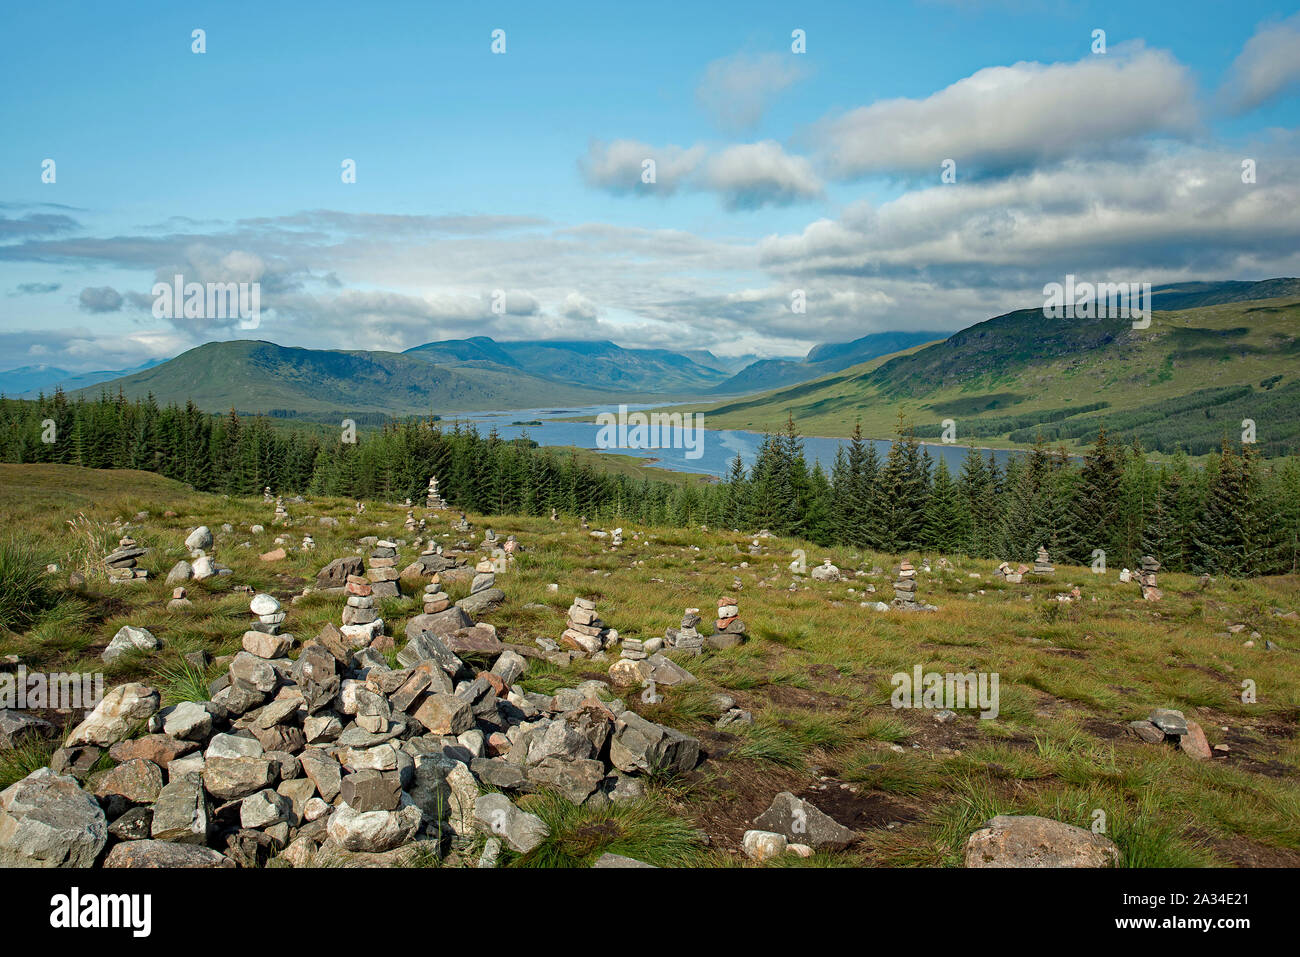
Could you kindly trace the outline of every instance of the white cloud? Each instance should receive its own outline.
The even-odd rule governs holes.
[[[578,162],[587,183],[615,192],[642,192],[646,195],[671,195],[693,175],[705,156],[706,150],[701,146],[686,148],[674,145],[659,147],[628,139],[621,139],[606,143],[594,141],[589,145],[588,154]],[[646,160],[653,161],[655,183],[642,182]]]
[[[1246,112],[1271,100],[1300,81],[1300,12],[1283,21],[1261,25],[1244,46],[1231,67],[1228,80],[1221,93],[1235,111]]]
[[[818,132],[826,164],[836,175],[847,178],[876,173],[933,174],[937,181],[944,159],[956,161],[959,179],[964,169],[1015,169],[1075,156],[1119,151],[1122,141],[1158,134],[1187,135],[1196,129],[1198,121],[1194,85],[1189,71],[1166,52],[1136,46],[1070,63],[1045,64],[1029,62],[983,69],[925,98],[882,100],[823,123]]]
[[[755,54],[739,53],[710,62],[697,88],[697,100],[721,128],[730,131],[741,131],[751,129],[758,124],[772,99],[804,75],[793,55],[774,53]]]

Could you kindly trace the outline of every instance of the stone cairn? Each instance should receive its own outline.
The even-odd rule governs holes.
[[[310,533],[305,533],[301,545],[301,550],[306,551],[314,550],[316,546],[313,538]]]
[[[438,481],[435,476],[431,476],[429,482],[426,499],[426,507],[430,509],[441,510],[445,510],[449,507],[438,491]]]
[[[408,509],[406,515],[404,526],[407,532],[412,534],[416,533],[418,526],[413,511]]]
[[[1045,546],[1039,546],[1034,562],[1033,570],[1034,574],[1052,574],[1055,570],[1050,561],[1048,551]]]
[[[700,634],[697,626],[703,621],[698,608],[687,608],[681,620],[680,628],[674,629],[670,627],[666,630],[664,640],[666,645],[673,650],[692,656],[697,656],[701,654],[704,646],[704,639]]]
[[[600,806],[642,796],[642,774],[690,771],[700,760],[699,740],[630,711],[598,680],[540,695],[519,687],[529,662],[496,640],[490,625],[472,625],[442,634],[419,630],[400,648],[395,669],[371,648],[356,647],[330,623],[291,660],[292,640],[257,629],[244,635],[243,648],[209,687],[210,700],[163,707],[159,691],[138,682],[113,687],[51,758],[51,768],[38,769],[6,792],[10,827],[0,830],[0,865],[56,861],[79,867],[265,866],[270,860],[297,867],[361,863],[397,865],[429,853],[464,865],[480,837],[487,842],[479,865],[491,867],[503,845],[523,855],[549,835],[544,821],[516,806],[517,796],[546,787],[574,804]],[[109,757],[114,766],[91,775]]]
[[[1146,555],[1141,558],[1141,569],[1138,575],[1138,579],[1142,596],[1146,601],[1157,601],[1161,599],[1162,593],[1156,584],[1156,574],[1160,569],[1161,565],[1154,556]]]
[[[561,645],[582,655],[591,656],[600,652],[617,638],[617,633],[607,628],[597,615],[594,601],[576,596],[567,613],[566,627],[560,638]]]
[[[1024,574],[1028,572],[1028,566],[1022,564],[1015,568],[1005,561],[1000,563],[995,571],[995,575],[1001,578],[1008,583],[1015,584],[1022,583]]]
[[[909,560],[903,560],[895,571],[893,585],[895,594],[891,604],[896,608],[906,611],[931,611],[936,610],[936,606],[925,604],[918,601],[916,595],[916,570]]]
[[[424,587],[423,602],[423,614],[436,614],[447,610],[450,606],[450,599],[442,587],[439,573],[433,573],[430,582]]]
[[[725,596],[717,600],[717,618],[715,622],[715,633],[707,639],[708,647],[718,650],[733,647],[746,641],[746,625],[739,617],[738,599],[733,596]]]
[[[250,601],[249,609],[258,619],[252,626],[254,631],[273,636],[278,635],[280,627],[286,617],[279,601],[269,594],[259,593]]]
[[[470,595],[473,595],[487,590],[495,586],[495,566],[490,559],[482,559],[475,565],[475,574],[471,583]]]
[[[272,494],[271,487],[268,486],[263,489],[264,503],[269,504],[275,500],[275,498]]]
[[[399,597],[398,581],[401,573],[397,568],[397,547],[395,542],[384,540],[378,540],[369,557],[366,577],[373,586],[374,597]]]
[[[460,513],[458,518],[451,526],[452,531],[461,534],[467,534],[473,529],[464,513]]]
[[[118,547],[105,557],[110,583],[123,583],[143,580],[148,578],[148,570],[137,567],[137,559],[148,552],[148,548],[140,547],[133,538],[124,537],[119,540]]]
[[[276,496],[275,503],[275,509],[272,524],[288,524],[290,517],[284,505],[282,498]]]
[[[375,606],[375,586],[367,577],[349,575],[343,590],[347,597],[341,620],[342,626],[339,630],[343,637],[354,648],[370,646],[383,636],[385,625]]]

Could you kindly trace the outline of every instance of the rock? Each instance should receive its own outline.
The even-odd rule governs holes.
[[[401,803],[402,790],[400,776],[397,772],[384,772],[373,770],[362,770],[342,778],[341,793],[343,801],[350,807],[360,812],[379,811],[396,811]]]
[[[158,692],[141,683],[129,683],[110,689],[92,713],[73,730],[66,742],[67,748],[82,745],[110,746],[126,739],[158,711],[160,700]]]
[[[625,711],[617,718],[610,742],[609,758],[614,767],[626,772],[683,772],[693,769],[699,758],[699,741],[674,729],[653,723],[633,711]]]
[[[592,864],[593,868],[599,869],[622,868],[646,868],[655,869],[655,866],[636,859],[606,852]]]
[[[168,573],[165,580],[165,584],[173,584],[187,581],[194,577],[194,571],[190,562],[182,560],[176,563]]]
[[[205,551],[211,549],[214,541],[212,533],[207,526],[199,526],[190,533],[185,540],[185,547],[191,551],[201,550]]]
[[[55,774],[50,768],[40,768],[0,793],[0,867],[91,867],[104,847],[108,837],[108,824],[102,809],[92,796],[81,789],[74,777]]]
[[[770,807],[753,821],[756,828],[784,835],[790,843],[806,844],[818,850],[840,850],[852,843],[858,837],[852,830],[841,825],[809,802],[802,800],[789,792],[779,792]]]
[[[304,775],[314,783],[321,798],[329,803],[340,793],[342,769],[338,761],[320,749],[310,748],[303,751],[299,758]]]
[[[116,845],[105,858],[104,868],[235,868],[235,863],[224,855],[209,848],[192,844],[180,844],[159,840],[138,840]]]
[[[251,601],[249,607],[252,613],[259,616],[277,614],[281,609],[281,605],[279,601],[269,594],[259,593]]]
[[[1204,731],[1198,723],[1188,720],[1187,725],[1187,733],[1179,738],[1179,748],[1195,760],[1209,760],[1213,755]]]
[[[502,589],[494,587],[489,587],[473,593],[461,599],[455,603],[455,607],[461,610],[470,617],[474,617],[484,613],[504,603],[506,596]]]
[[[1165,733],[1148,720],[1131,721],[1128,726],[1137,736],[1147,743],[1156,744],[1163,743],[1166,737]]]
[[[568,758],[557,756],[551,756],[528,768],[528,776],[531,781],[557,791],[571,803],[576,805],[581,804],[600,787],[606,776],[605,766],[602,761],[584,758]]]
[[[457,605],[444,611],[434,614],[424,614],[413,616],[404,628],[408,639],[413,639],[423,631],[439,637],[464,628],[472,627],[474,623],[465,610]]]
[[[152,824],[153,811],[151,807],[134,807],[128,809],[109,826],[109,835],[118,841],[135,841],[149,838]]]
[[[293,644],[293,636],[285,634],[273,635],[253,630],[244,633],[242,640],[242,648],[250,654],[263,659],[272,660],[285,657]]]
[[[198,774],[180,776],[173,776],[168,784],[162,789],[154,806],[150,835],[154,840],[192,844],[205,844],[210,828],[210,808]]]
[[[246,687],[264,694],[274,691],[279,684],[279,677],[274,667],[265,659],[242,650],[231,661],[229,671],[232,682],[240,683]]]
[[[342,803],[330,817],[327,828],[330,838],[342,848],[349,851],[378,852],[391,850],[411,841],[420,828],[423,815],[419,808],[410,804],[397,811],[376,811],[362,812]]]
[[[839,568],[835,566],[831,563],[830,559],[826,559],[823,564],[812,569],[810,575],[814,580],[822,582],[837,582],[841,580],[842,576]]]
[[[526,854],[543,842],[550,832],[546,824],[537,816],[520,810],[504,795],[497,793],[481,795],[475,802],[474,815],[476,824],[480,830],[504,840],[509,847],[521,854]]]
[[[998,815],[987,822],[968,839],[965,852],[965,867],[1104,867],[1116,865],[1119,859],[1118,847],[1109,838],[1065,823],[1037,816]]]
[[[1157,709],[1149,716],[1149,721],[1167,735],[1181,736],[1186,734],[1188,730],[1187,721],[1181,711],[1166,709]]]
[[[95,794],[106,807],[112,799],[114,804],[139,805],[155,803],[163,786],[163,776],[161,768],[156,764],[148,760],[137,758],[114,767],[100,779],[95,789]]]
[[[164,720],[164,729],[167,735],[174,739],[194,741],[206,740],[212,731],[213,717],[209,710],[200,703],[185,700],[172,708]]]
[[[159,649],[162,645],[155,636],[146,629],[129,626],[123,626],[116,634],[100,657],[106,662],[112,662],[131,651],[151,651]]]
[[[361,576],[364,570],[363,561],[360,556],[347,556],[332,561],[319,571],[316,576],[316,585],[317,589],[344,587],[349,576]]]
[[[474,716],[471,703],[465,699],[452,694],[439,693],[426,695],[411,716],[432,734],[456,735],[473,728]]]
[[[21,711],[19,710],[0,710],[0,751],[18,747],[25,741],[33,738],[48,737],[55,732],[55,727],[49,722]]]
[[[274,549],[259,555],[260,560],[264,562],[270,562],[282,560],[287,556],[286,550],[282,547],[278,547]]]
[[[759,830],[749,830],[744,833],[742,840],[742,847],[746,855],[753,860],[761,862],[777,857],[786,852],[788,842],[786,837],[781,834]]]
[[[253,829],[267,828],[274,824],[291,819],[291,801],[276,791],[265,789],[243,799],[240,805],[240,823],[242,828]]]
[[[264,757],[207,757],[202,777],[204,788],[215,797],[226,801],[246,797],[260,790],[273,787],[278,777],[278,764]]]

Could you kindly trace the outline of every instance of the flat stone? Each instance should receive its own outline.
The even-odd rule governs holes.
[[[507,845],[520,854],[526,854],[543,842],[550,833],[546,824],[537,816],[520,810],[503,793],[482,794],[476,801],[474,812],[476,825],[481,831],[504,840]]]
[[[411,841],[421,826],[423,815],[420,809],[413,805],[408,805],[397,811],[381,810],[362,812],[352,808],[345,803],[339,806],[330,817],[327,827],[329,837],[342,848],[349,851],[379,852],[392,850]]]
[[[108,747],[126,739],[159,710],[160,697],[157,691],[141,683],[129,683],[109,689],[93,712],[72,731],[65,746],[92,745]]]
[[[235,868],[234,862],[216,850],[192,844],[181,844],[159,840],[138,840],[115,845],[104,860],[104,868],[176,869],[181,868]]]
[[[790,843],[806,844],[818,850],[840,850],[852,843],[858,837],[852,830],[841,825],[809,802],[802,800],[789,792],[779,792],[770,807],[752,822],[756,828],[784,835]]]
[[[91,795],[81,789],[74,777],[55,774],[50,768],[40,768],[0,793],[0,867],[91,867],[107,842],[108,823],[101,807]]]
[[[154,651],[161,647],[161,642],[150,632],[146,629],[127,626],[120,628],[100,657],[106,662],[112,662],[130,652],[137,651],[143,652]]]

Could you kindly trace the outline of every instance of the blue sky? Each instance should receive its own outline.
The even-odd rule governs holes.
[[[1069,272],[1104,279],[1259,278],[1297,274],[1300,15],[1286,3],[930,2],[911,4],[494,4],[489,12],[467,4],[58,4],[8,9],[0,49],[0,367],[45,363],[75,370],[122,367],[235,335],[327,348],[404,348],[434,339],[484,333],[499,338],[585,337],[734,354],[800,354],[813,344],[894,328],[954,329],[1036,300],[1042,285]],[[194,281],[260,281],[264,314],[256,331],[214,321],[157,320],[149,310],[153,283],[178,271]],[[1242,158],[1259,162],[1258,182],[1240,183]],[[642,158],[658,163],[653,187],[638,181]],[[954,158],[958,182],[939,184],[940,163]],[[507,292],[505,316],[487,307],[494,290]],[[340,181],[342,160],[356,160],[357,183]],[[791,52],[791,30],[806,31],[807,53]],[[41,183],[43,159],[56,160],[57,182]],[[790,311],[793,289],[806,292],[807,314]],[[1091,52],[1093,29],[1106,30],[1106,54]],[[491,53],[492,30],[505,30],[506,54]],[[206,30],[206,53],[191,52],[193,29]]]

